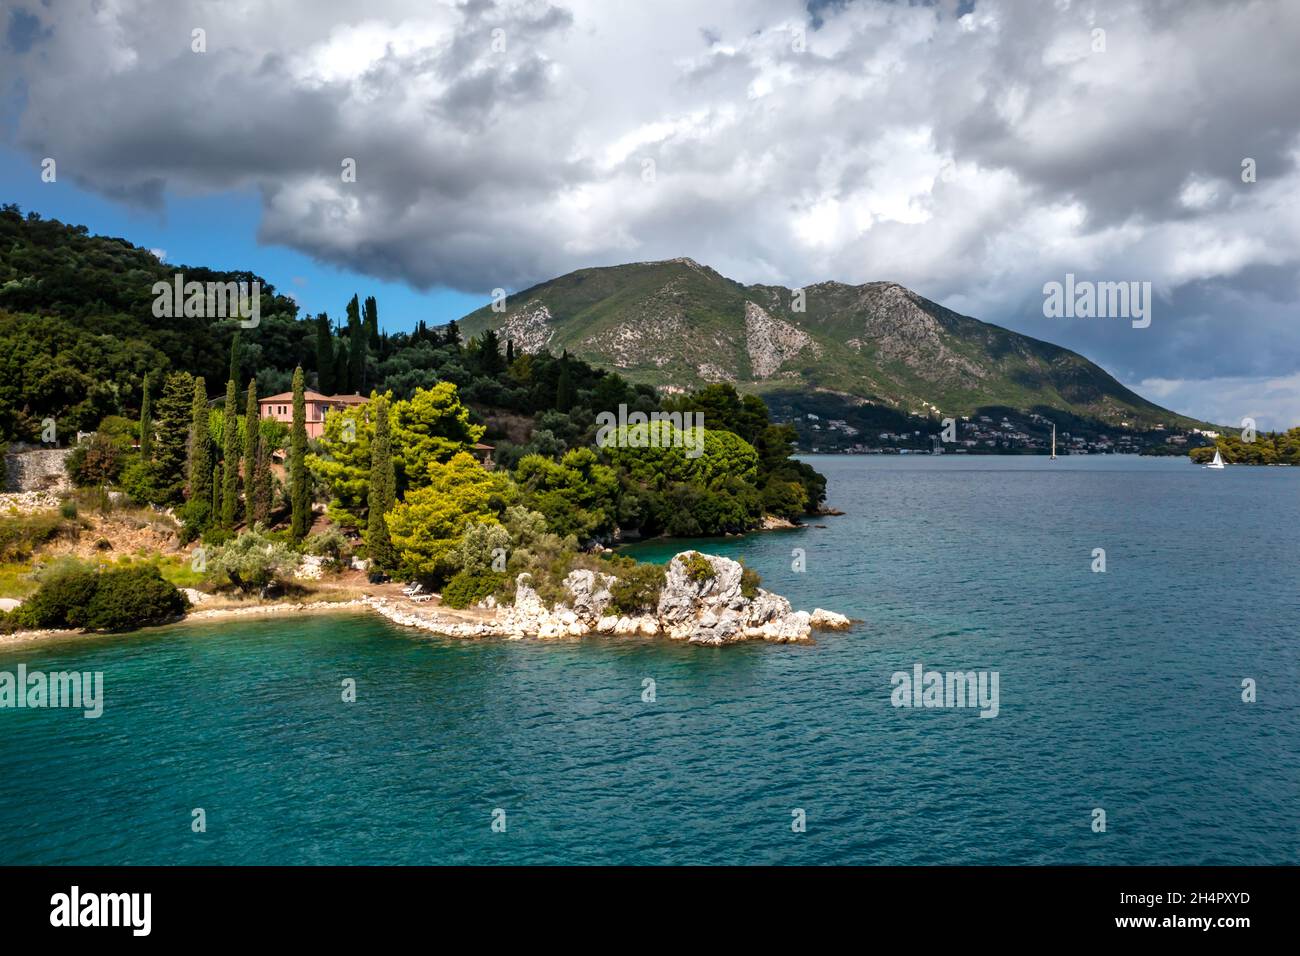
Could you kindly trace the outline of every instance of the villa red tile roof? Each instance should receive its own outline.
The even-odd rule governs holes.
[[[358,394],[351,394],[327,396],[313,390],[304,390],[304,400],[312,402],[325,402],[341,404],[363,404],[369,400],[365,397]],[[293,401],[293,392],[285,392],[272,396],[260,399],[258,404],[273,403],[288,403]]]

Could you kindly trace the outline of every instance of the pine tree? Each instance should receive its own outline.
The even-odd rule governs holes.
[[[211,484],[212,466],[209,432],[209,417],[205,384],[202,376],[194,379],[188,454],[189,496],[194,527],[201,531],[207,527],[212,515],[209,509],[214,490]]]
[[[317,317],[317,337],[316,344],[318,380],[318,386],[322,393],[333,396],[337,390],[335,375],[335,358],[332,332],[328,314],[322,312]]]
[[[305,414],[304,381],[302,367],[295,368],[292,382],[293,406],[289,468],[291,487],[291,535],[294,541],[301,541],[306,535],[310,521],[310,498],[305,460],[307,441]]]
[[[507,339],[506,360],[507,367],[514,364],[515,354],[513,339]]]
[[[374,417],[374,435],[371,446],[371,468],[369,484],[367,541],[372,565],[380,571],[393,571],[396,564],[396,553],[391,542],[385,518],[394,505],[396,486],[394,466],[392,460],[387,401],[382,395],[371,400],[371,413]]]
[[[248,528],[253,528],[255,524],[256,472],[260,427],[260,414],[256,390],[256,380],[252,379],[248,385],[245,421],[244,475],[245,521]]]
[[[142,461],[148,462],[152,459],[153,449],[153,427],[150,388],[151,383],[150,376],[146,374],[143,385],[140,420],[139,450]]]
[[[459,348],[461,344],[461,336],[459,327],[456,321],[452,320],[447,325],[443,343]]]

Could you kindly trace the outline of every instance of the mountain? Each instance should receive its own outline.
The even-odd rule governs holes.
[[[630,379],[672,389],[689,389],[724,380],[790,408],[870,405],[905,416],[970,415],[989,410],[1013,410],[1110,427],[1191,427],[1203,424],[1146,401],[1080,354],[952,311],[894,282],[873,282],[857,286],[827,281],[804,288],[804,310],[796,311],[795,291],[780,286],[744,285],[688,258],[578,270],[511,296],[500,313],[485,305],[459,322],[466,336],[491,328],[523,350],[564,350]]]

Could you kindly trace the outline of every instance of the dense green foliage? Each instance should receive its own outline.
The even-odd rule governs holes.
[[[687,578],[696,584],[703,584],[715,577],[715,572],[711,563],[700,552],[690,552],[680,560]]]
[[[164,623],[184,613],[189,603],[176,587],[162,577],[157,567],[149,564],[132,564],[99,571],[91,566],[69,560],[55,563],[41,572],[39,590],[3,620],[4,629],[67,628],[113,631]]]
[[[382,569],[444,583],[468,569],[476,595],[493,575],[534,574],[541,589],[554,588],[581,550],[621,535],[708,535],[750,530],[768,513],[793,518],[819,510],[825,481],[792,456],[794,432],[771,423],[765,403],[724,384],[668,398],[564,352],[525,351],[492,327],[465,339],[456,323],[389,335],[381,330],[375,298],[355,296],[345,304],[343,324],[323,314],[299,319],[296,305],[262,281],[261,322],[243,330],[228,319],[153,316],[153,285],[182,273],[191,281],[254,281],[256,276],[169,265],[127,243],[5,207],[0,212],[0,434],[0,439],[31,439],[42,417],[53,416],[64,441],[74,427],[97,432],[74,451],[69,468],[78,484],[119,488],[138,502],[179,509],[185,541],[199,536],[222,552],[242,587],[265,588],[290,558],[252,527],[280,528],[292,542],[302,542],[311,528],[313,500],[328,500],[327,517]],[[304,392],[313,386],[327,393],[369,393],[371,401],[328,413],[321,438],[308,440]],[[624,428],[598,444],[606,416],[661,412],[702,414],[704,424],[690,433],[665,422]],[[257,397],[293,390],[293,425],[259,417]],[[641,571],[622,587],[630,607],[648,592],[653,574]],[[489,540],[500,557],[484,564],[475,548]],[[207,385],[225,381],[224,402]],[[273,459],[287,449],[282,473]]]
[[[508,476],[500,472],[487,471],[467,453],[460,452],[445,464],[434,460],[428,464],[426,480],[419,487],[409,491],[386,517],[393,544],[401,554],[402,570],[411,577],[435,578],[447,574],[446,556],[456,547],[469,524],[478,521],[491,521],[512,502],[515,492]]]
[[[368,493],[368,505],[367,546],[371,562],[376,570],[391,571],[397,566],[397,556],[388,531],[386,516],[392,509],[396,500],[396,481],[393,461],[387,398],[377,395],[370,403],[370,416],[374,423],[374,437]],[[367,299],[368,308],[373,308],[373,299]]]
[[[618,480],[614,469],[600,463],[593,449],[583,447],[570,450],[558,462],[538,454],[527,455],[518,464],[515,475],[522,493],[524,505],[545,515],[549,529],[562,536],[573,535],[583,542],[608,533],[616,526],[617,512]]]
[[[188,602],[175,586],[163,578],[157,567],[147,564],[108,568],[99,575],[98,585],[88,607],[84,626],[92,630],[117,631],[166,622],[183,614],[188,606]]]
[[[232,540],[213,549],[206,560],[209,571],[227,576],[242,591],[265,593],[272,585],[288,576],[298,564],[298,555],[284,542],[270,537],[260,529],[243,530]]]
[[[1195,463],[1203,464],[1212,460],[1216,447],[1226,464],[1279,465],[1300,465],[1300,426],[1284,432],[1262,433],[1255,435],[1253,441],[1244,441],[1239,433],[1217,437],[1214,445],[1193,450],[1188,454]]]
[[[635,615],[653,613],[657,607],[665,579],[663,567],[653,564],[634,563],[631,567],[616,573],[615,581],[609,586],[611,597],[609,609],[615,613],[626,615]]]
[[[252,281],[259,278],[246,273],[221,273],[201,267],[166,265],[148,251],[116,238],[90,236],[85,226],[72,226],[6,205],[0,208],[0,439],[38,440],[42,418],[55,417],[61,436],[92,430],[106,414],[127,414],[139,409],[146,375],[182,371],[218,382],[227,379],[229,347],[238,323],[183,316],[161,319],[153,317],[153,285],[183,271],[186,281]],[[311,325],[296,321],[296,305],[262,281],[261,318],[254,341],[242,348],[242,363],[264,370],[267,388],[285,388],[295,362],[307,358],[313,342]],[[306,367],[315,369],[313,349]]]
[[[506,575],[498,572],[484,571],[474,571],[462,569],[449,580],[441,592],[441,603],[452,608],[465,608],[477,604],[507,585],[509,580]]]

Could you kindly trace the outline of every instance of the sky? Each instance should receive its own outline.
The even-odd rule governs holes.
[[[607,0],[171,2],[102,0],[89,5],[10,0],[0,30],[0,199],[156,250],[170,263],[253,269],[310,311],[339,313],[352,292],[377,295],[382,324],[392,330],[454,318],[490,299],[581,267],[689,256],[737,280],[800,287],[823,281],[896,281],[957,311],[1080,351],[1149,399],[1195,417],[1232,425],[1249,416],[1265,429],[1300,423],[1300,2],[1276,0],[973,0],[909,3],[874,0],[611,3]],[[1044,285],[1072,275],[1081,281],[1151,283],[1151,324],[1138,328],[1126,318],[1057,318],[1044,315]],[[57,181],[42,182],[40,162],[55,159]]]

